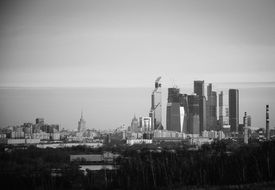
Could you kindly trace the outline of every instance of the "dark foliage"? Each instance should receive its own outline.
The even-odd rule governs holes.
[[[124,146],[110,147],[110,146],[97,149],[93,149],[85,147],[81,147],[57,149],[39,149],[34,147],[30,147],[25,150],[13,149],[10,153],[1,148],[0,157],[0,176],[3,187],[8,187],[8,189],[113,189],[185,189],[208,188],[212,187],[216,189],[251,189],[255,186],[261,189],[261,186],[255,184],[264,184],[268,187],[274,187],[275,175],[275,141],[245,145],[239,145],[229,141],[221,141],[208,145],[203,145],[198,151],[189,151],[187,146],[180,144],[144,145],[138,145],[130,147]],[[80,172],[76,163],[69,163],[69,154],[86,153],[100,153],[105,150],[119,152],[122,156],[117,161],[120,166],[118,170],[87,171],[87,176]],[[53,169],[59,172],[60,175],[52,176]]]

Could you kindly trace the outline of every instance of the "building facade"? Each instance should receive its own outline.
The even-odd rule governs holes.
[[[208,131],[212,130],[217,131],[217,93],[214,91],[212,91],[212,84],[210,83],[207,87],[207,94],[206,111],[206,128]]]
[[[229,114],[228,99],[228,95],[225,95],[222,90],[219,95],[219,126],[218,130],[222,130],[223,128],[223,126],[229,126]]]
[[[236,133],[238,132],[239,120],[239,90],[237,89],[229,89],[229,124],[231,127],[231,132],[235,132]]]
[[[182,132],[186,132],[186,126],[187,124],[185,122],[186,113],[185,112],[183,95],[181,94],[178,88],[169,88],[168,91],[168,99],[166,117],[166,129],[172,131]]]
[[[189,112],[188,117],[188,133],[191,134],[200,134],[200,116],[199,118],[200,110],[200,99],[199,95],[189,95],[188,98],[188,108]]]
[[[152,91],[151,100],[151,108],[150,110],[149,117],[151,117],[151,123],[152,129],[163,129],[162,122],[162,105],[161,100],[162,102],[161,95],[161,85],[160,81],[161,77],[158,77],[155,82],[155,88],[153,92]]]
[[[200,128],[200,133],[202,133],[202,131],[206,130],[206,100],[204,90],[204,81],[194,81],[194,93],[198,95],[199,97],[199,112]]]
[[[139,120],[140,127],[141,131],[146,132],[146,131],[150,131],[152,130],[151,123],[151,118],[149,117],[140,117]]]

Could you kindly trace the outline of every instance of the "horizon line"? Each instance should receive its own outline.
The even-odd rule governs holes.
[[[130,86],[130,85],[117,86],[99,85],[101,86],[93,85],[70,85],[72,86],[66,85],[40,85],[42,86],[34,85],[0,85],[0,89],[19,88],[150,88],[152,87],[153,89],[153,85],[134,85]],[[251,84],[249,85],[256,84],[273,84],[275,88],[275,81],[271,81],[257,82],[254,81],[250,82],[205,82],[205,80],[204,79],[205,84],[216,84],[220,85],[222,84],[226,85],[233,84],[243,84],[241,85],[247,84]],[[195,80],[191,83],[181,83],[181,85],[175,85],[178,87],[184,85],[192,85]],[[163,85],[163,82],[162,85],[162,87],[168,87],[170,86]],[[154,84],[154,82],[153,82],[150,84]]]

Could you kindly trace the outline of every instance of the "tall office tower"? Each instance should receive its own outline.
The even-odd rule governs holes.
[[[194,81],[194,93],[195,93],[200,96],[205,96],[204,91],[204,81]]]
[[[158,77],[155,82],[155,88],[153,92],[152,91],[151,100],[151,107],[149,115],[150,118],[151,116],[151,120],[152,124],[151,125],[153,130],[156,129],[163,129],[162,122],[162,112],[161,95],[161,85],[160,81],[161,77]]]
[[[239,117],[239,90],[237,89],[229,89],[229,123],[231,127],[230,130],[232,132],[238,133]]]
[[[179,89],[177,88],[169,88],[168,91],[168,99],[167,108],[166,125],[166,129],[168,130],[181,132],[185,132],[184,129],[184,121],[185,111],[183,106],[180,101],[182,95],[179,93]]]
[[[81,112],[81,117],[78,123],[78,132],[84,132],[86,129],[86,122],[83,118],[83,112]]]
[[[229,115],[228,100],[228,96],[223,93],[223,91],[221,91],[219,95],[219,129],[217,130],[222,130],[223,126],[229,125]]]
[[[206,110],[206,129],[208,130],[212,130],[216,131],[217,129],[217,93],[214,91],[212,91],[212,84],[210,83],[207,87],[207,93]]]
[[[270,136],[269,121],[269,105],[266,105],[266,139],[269,140],[270,140]]]
[[[181,118],[182,116],[183,118],[183,124],[182,128],[183,126],[182,132],[187,133],[188,133],[188,126],[187,128],[188,122],[188,116],[189,112],[188,105],[188,95],[186,94],[180,94],[180,99],[179,97],[180,105],[182,108],[183,106],[184,116],[182,112],[181,113]],[[181,119],[182,122],[182,118]]]
[[[188,112],[189,110],[188,117],[188,133],[191,134],[200,134],[200,116],[199,118],[200,110],[200,97],[197,95],[189,95],[188,98]]]
[[[194,81],[194,93],[196,93],[199,97],[200,101],[199,99],[199,111],[200,113],[199,112],[200,126],[200,133],[202,133],[202,131],[206,130],[206,99],[204,93],[204,81]]]

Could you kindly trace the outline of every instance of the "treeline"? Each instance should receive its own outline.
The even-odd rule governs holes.
[[[268,181],[273,181],[275,178],[275,141],[260,144],[244,145],[238,147],[238,145],[226,144],[226,142],[217,142],[211,145],[206,145],[197,151],[189,151],[178,149],[174,152],[170,151],[164,151],[160,153],[156,153],[151,151],[143,151],[140,153],[132,152],[127,155],[127,159],[122,160],[119,172],[118,179],[126,189],[158,189],[159,187],[174,188],[185,186],[196,186],[200,187],[217,186],[225,186],[237,184],[244,184]]]
[[[182,144],[148,145],[141,145],[129,147],[124,146],[120,147],[104,147],[96,150],[85,147],[79,147],[59,149],[38,149],[32,146],[26,150],[15,150],[11,152],[0,151],[0,177],[3,185],[7,185],[8,189],[105,189],[185,189],[219,187],[237,187],[240,189],[248,189],[247,185],[237,186],[241,184],[270,183],[273,187],[275,179],[275,141],[242,145],[227,141],[220,141],[209,145],[205,145],[196,151],[190,151],[187,146]],[[116,161],[120,166],[118,170],[87,171],[87,176],[79,171],[77,164],[69,162],[69,155],[75,153],[100,153],[105,150],[114,151],[118,152],[123,156]],[[58,175],[52,176],[52,169],[58,170]]]

